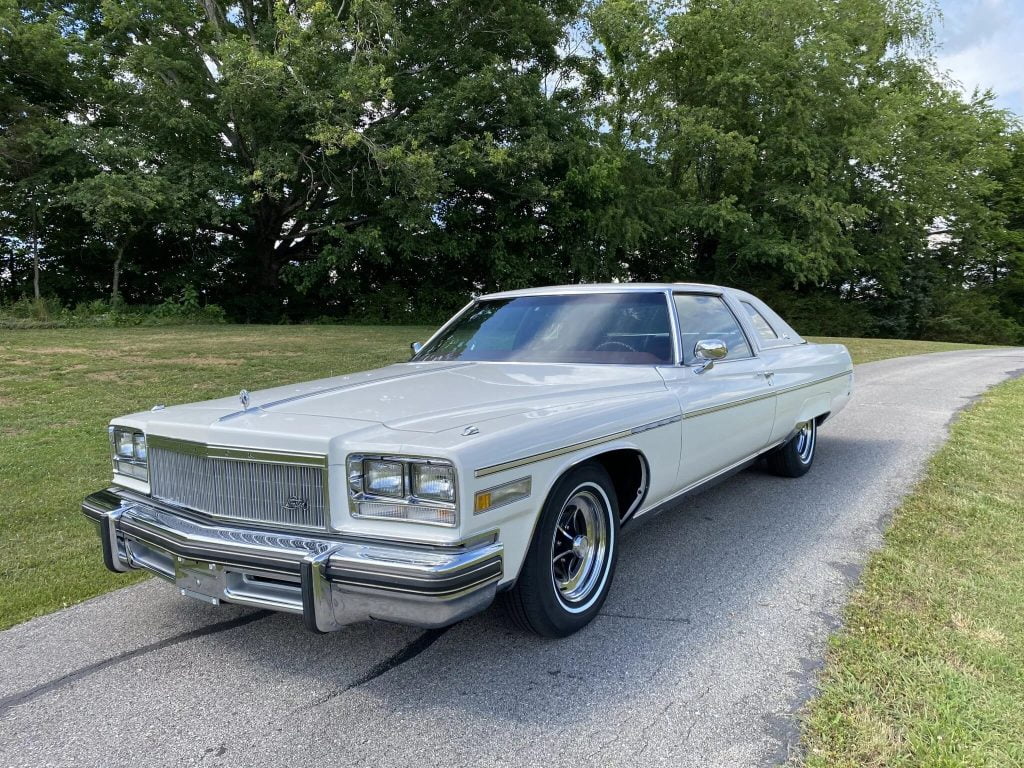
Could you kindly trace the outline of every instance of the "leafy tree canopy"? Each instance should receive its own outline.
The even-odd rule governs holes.
[[[1020,341],[1024,319],[1024,143],[1019,122],[993,107],[991,93],[965,98],[931,61],[931,9],[920,0],[688,0],[495,0],[489,3],[362,0],[0,0],[0,301],[39,291],[69,303],[98,299],[158,303],[193,288],[240,320],[307,320],[325,317],[395,321],[438,319],[477,291],[578,280],[698,279],[739,285],[762,293],[806,331]]]

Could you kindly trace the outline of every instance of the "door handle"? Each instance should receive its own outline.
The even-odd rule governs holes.
[[[766,379],[770,382],[771,382],[776,372],[772,371],[764,371],[763,373]]]

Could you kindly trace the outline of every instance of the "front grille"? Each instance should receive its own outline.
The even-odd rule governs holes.
[[[194,452],[180,452],[150,445],[149,464],[151,493],[156,499],[218,518],[271,524],[277,526],[323,529],[326,525],[325,467],[300,464],[213,457]]]

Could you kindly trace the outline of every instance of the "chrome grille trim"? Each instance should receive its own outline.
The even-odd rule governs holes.
[[[155,437],[149,440],[150,487],[153,498],[220,520],[249,522],[292,529],[324,530],[327,526],[328,510],[326,457],[302,454],[283,454],[174,441]]]
[[[178,453],[218,458],[275,463],[300,464],[322,467],[327,467],[327,457],[320,454],[293,452],[273,451],[262,449],[243,448],[208,444],[153,435],[147,435],[148,446],[161,448]]]

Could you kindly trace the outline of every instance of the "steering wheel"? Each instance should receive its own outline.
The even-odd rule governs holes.
[[[595,351],[618,351],[639,352],[634,347],[624,342],[612,340],[608,340],[597,346]]]

